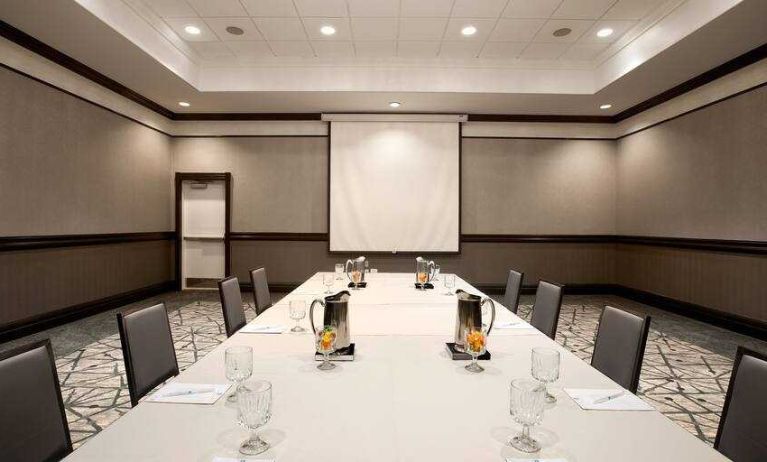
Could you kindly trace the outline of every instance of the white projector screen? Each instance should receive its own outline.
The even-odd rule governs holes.
[[[460,198],[460,139],[458,122],[344,122],[332,121],[331,125],[329,229],[330,251],[391,252],[459,252]]]

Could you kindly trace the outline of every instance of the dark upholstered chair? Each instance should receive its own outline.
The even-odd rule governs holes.
[[[253,290],[254,302],[256,314],[259,315],[272,305],[267,279],[266,271],[264,267],[249,270]]]
[[[767,399],[765,399],[765,384],[767,384],[767,356],[739,346],[729,384],[714,446],[718,451],[735,462],[760,462],[767,461]]]
[[[218,281],[219,290],[226,332],[229,338],[246,324],[246,320],[238,278],[233,276]]]
[[[46,339],[5,352],[0,354],[0,459],[4,462],[26,462],[59,461],[73,451],[50,340]]]
[[[606,306],[601,314],[592,357],[591,365],[620,385],[633,393],[637,391],[644,353],[651,320],[650,316],[640,317],[613,307]]]
[[[176,355],[165,305],[161,303],[153,306],[129,312],[117,314],[117,318],[132,406],[138,405],[139,400],[158,385],[175,376],[179,373]]]
[[[537,289],[530,322],[531,325],[552,339],[554,339],[556,334],[561,307],[563,292],[563,286],[556,283],[540,280]]]
[[[512,312],[516,314],[518,311],[518,306],[524,275],[525,274],[514,270],[509,270],[504,297],[504,305]]]

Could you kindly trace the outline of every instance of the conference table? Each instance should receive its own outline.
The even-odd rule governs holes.
[[[457,301],[438,281],[434,290],[415,290],[413,274],[368,273],[366,289],[350,290],[349,332],[356,347],[354,362],[337,362],[338,367],[329,371],[317,370],[312,333],[259,334],[239,332],[172,380],[184,383],[225,383],[224,350],[233,345],[250,345],[255,353],[252,380],[270,380],[273,388],[272,418],[259,432],[272,446],[267,452],[249,458],[238,454],[238,448],[249,432],[238,425],[236,406],[221,398],[213,405],[161,403],[144,401],[70,455],[67,461],[211,461],[218,457],[251,460],[302,461],[444,461],[565,460],[571,462],[725,461],[724,457],[655,410],[645,411],[583,411],[562,388],[619,388],[614,382],[533,328],[494,328],[487,341],[492,360],[481,362],[486,371],[474,374],[465,370],[466,361],[452,361],[444,345],[453,339]],[[537,454],[519,453],[506,442],[521,430],[509,412],[509,384],[513,378],[530,377],[531,348],[540,346],[558,349],[562,354],[560,379],[550,387],[558,402],[547,407],[541,424],[533,428],[532,435],[541,442],[543,449]],[[290,300],[311,300],[325,295],[321,272],[316,274],[251,322],[256,325],[293,327],[287,311]],[[519,318],[498,303],[497,325],[519,322]],[[456,288],[480,295],[485,295],[457,276]],[[333,292],[346,289],[346,279],[334,281]],[[308,329],[308,318],[301,322]]]

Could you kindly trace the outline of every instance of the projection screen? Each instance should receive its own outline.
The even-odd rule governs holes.
[[[458,252],[460,225],[459,201],[460,177],[460,139],[458,122],[344,122],[332,121],[331,125],[329,229],[330,251],[349,252]]]

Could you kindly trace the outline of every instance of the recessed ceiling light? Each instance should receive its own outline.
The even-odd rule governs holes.
[[[558,37],[563,37],[569,35],[572,31],[572,29],[568,28],[562,28],[558,29],[553,32],[553,36]]]
[[[470,36],[475,34],[477,32],[477,28],[475,26],[471,25],[466,25],[468,26],[463,27],[461,31],[462,35],[466,36]]]
[[[401,104],[400,102],[392,101],[394,102],[390,102],[389,105],[392,108],[397,108],[401,106]]]
[[[613,34],[613,32],[614,32],[612,28],[603,28],[598,31],[597,34],[598,37],[603,38],[607,37]]]
[[[600,104],[600,109],[604,110],[609,109],[613,106],[610,104],[602,104],[601,106]]]
[[[192,35],[198,35],[201,33],[201,29],[199,27],[192,25],[186,25],[184,29],[185,32]]]
[[[190,107],[190,103],[184,101],[180,101],[179,103],[178,101],[178,105],[182,107]]]
[[[320,28],[320,32],[324,35],[329,36],[334,35],[336,32],[336,28],[330,25],[325,25]]]
[[[226,30],[229,34],[239,36],[244,34],[244,30],[242,28],[234,26],[229,26],[225,28],[227,29]]]

